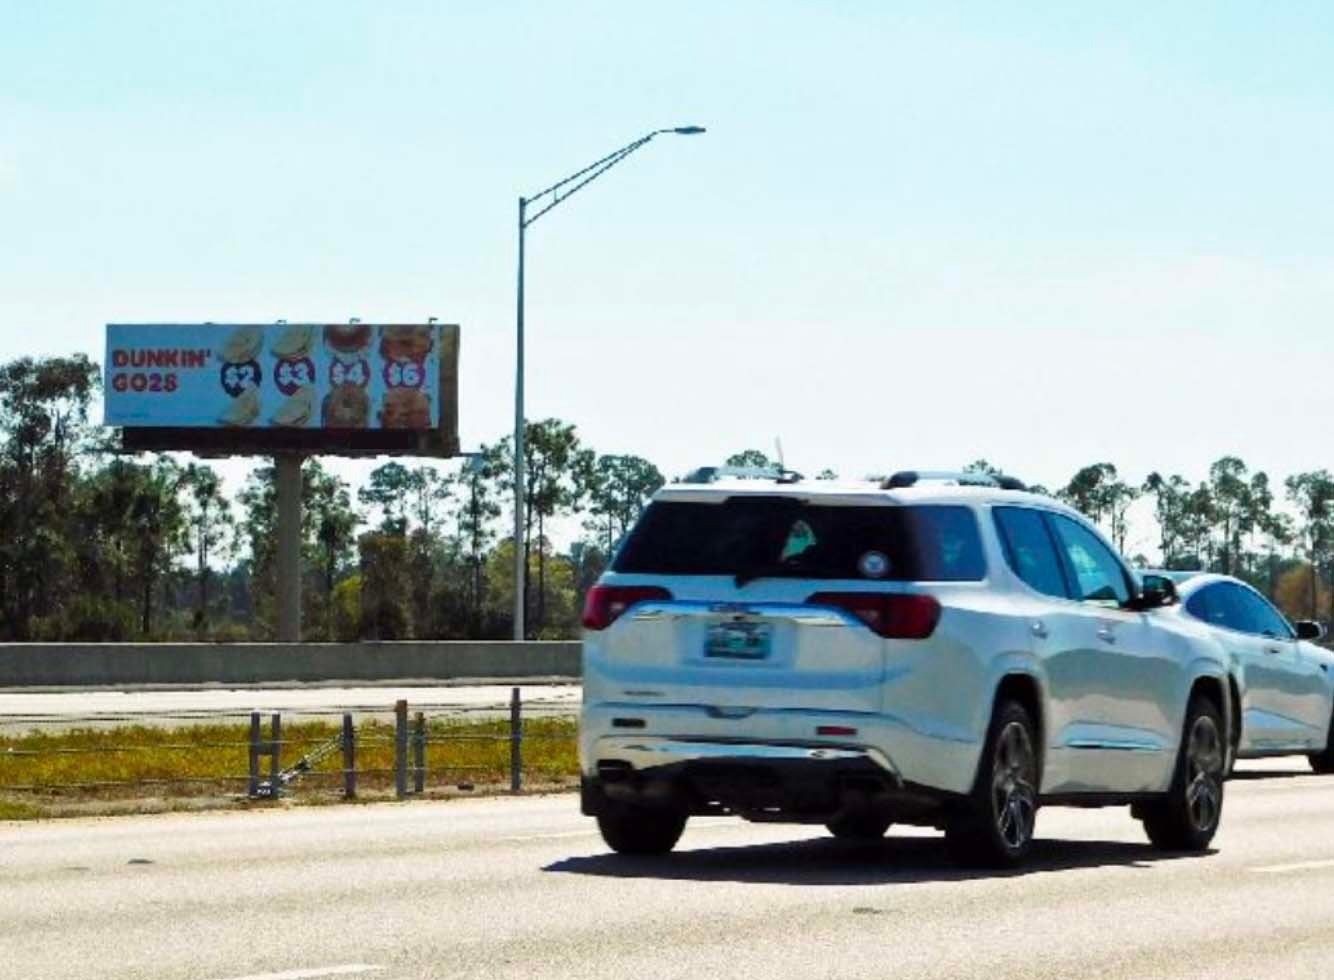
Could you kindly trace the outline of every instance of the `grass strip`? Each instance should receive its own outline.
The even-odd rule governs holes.
[[[163,727],[136,725],[0,736],[0,819],[26,819],[96,810],[92,804],[147,800],[170,809],[192,804],[235,805],[234,796],[245,793],[249,764],[249,724],[226,723]],[[479,791],[509,785],[510,733],[508,719],[480,720],[437,718],[428,720],[426,760],[428,796],[455,789],[461,784]],[[578,783],[575,719],[533,718],[524,722],[523,761],[526,782],[538,778],[547,787]],[[356,726],[358,797],[379,798],[392,793],[394,782],[394,727],[382,721],[365,719]],[[288,785],[288,798],[301,802],[331,802],[341,797],[343,756],[340,748]],[[341,734],[341,724],[324,720],[283,721],[280,767],[293,767],[303,756]],[[261,780],[268,779],[269,757],[260,757]],[[409,785],[411,781],[412,746],[409,750]]]

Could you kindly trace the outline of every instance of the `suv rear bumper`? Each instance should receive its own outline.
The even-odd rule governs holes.
[[[598,741],[598,770],[602,770],[610,763],[625,763],[636,770],[649,770],[683,763],[723,760],[737,761],[746,760],[756,763],[790,767],[860,765],[864,762],[872,762],[897,784],[903,781],[892,765],[882,754],[872,749],[839,747],[819,745],[798,745],[649,737],[605,737]]]
[[[824,823],[847,812],[876,812],[901,822],[934,823],[951,795],[907,783],[884,754],[872,748],[825,745],[701,740],[649,737],[615,736],[597,740],[597,759],[593,772],[583,774],[581,807],[586,815],[597,815],[609,806],[624,805],[673,808],[692,814],[733,813],[758,821]]]
[[[600,779],[604,762],[643,773],[684,763],[731,759],[789,770],[863,763],[889,786],[916,785],[943,794],[967,794],[972,788],[981,749],[981,736],[942,724],[929,731],[888,714],[774,709],[747,710],[742,714],[692,705],[654,705],[619,703],[585,703],[581,717],[580,756],[582,775],[587,779]],[[821,734],[822,727],[846,730],[847,734],[837,736]],[[640,731],[625,730],[631,724]]]

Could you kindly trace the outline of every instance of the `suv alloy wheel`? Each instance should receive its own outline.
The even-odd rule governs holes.
[[[1190,700],[1172,785],[1164,799],[1143,805],[1139,812],[1149,839],[1158,848],[1168,850],[1201,851],[1207,848],[1217,829],[1222,811],[1226,752],[1220,713],[1211,699],[1197,693]]]
[[[947,846],[961,864],[991,867],[1011,867],[1021,862],[1031,847],[1038,805],[1039,767],[1035,727],[1027,710],[1018,701],[1004,700],[998,704],[983,752],[974,789],[964,809],[947,829]]]

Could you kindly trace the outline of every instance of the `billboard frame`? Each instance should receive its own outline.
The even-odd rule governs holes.
[[[123,448],[129,452],[190,452],[207,457],[256,455],[297,454],[359,458],[393,456],[448,458],[459,455],[458,420],[460,325],[430,322],[426,324],[364,324],[372,329],[383,326],[428,326],[439,332],[439,424],[429,429],[358,428],[360,429],[198,426],[119,426]],[[253,324],[230,323],[160,324],[131,324],[146,327],[207,327],[230,331],[242,327],[327,326],[324,322],[301,323]],[[113,369],[109,359],[104,371],[108,379]],[[108,328],[128,324],[107,324]]]
[[[461,335],[459,324],[440,324],[432,320],[425,324],[365,324],[371,328],[389,326],[429,326],[439,332],[439,423],[430,429],[375,428],[346,429],[324,428],[168,426],[107,426],[120,429],[122,450],[128,453],[153,452],[187,452],[207,458],[238,456],[272,456],[275,468],[277,505],[277,631],[280,642],[301,642],[301,574],[303,462],[308,456],[334,456],[354,458],[393,456],[448,458],[460,455],[458,432],[458,363]],[[221,331],[243,327],[311,326],[320,328],[332,325],[326,322],[291,324],[281,322],[274,324],[107,324],[112,326],[215,327]],[[115,370],[108,348],[106,379]]]

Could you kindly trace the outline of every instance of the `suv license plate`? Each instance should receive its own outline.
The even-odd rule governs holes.
[[[771,647],[772,627],[767,622],[719,622],[709,626],[705,646],[705,656],[755,660],[768,658]]]

